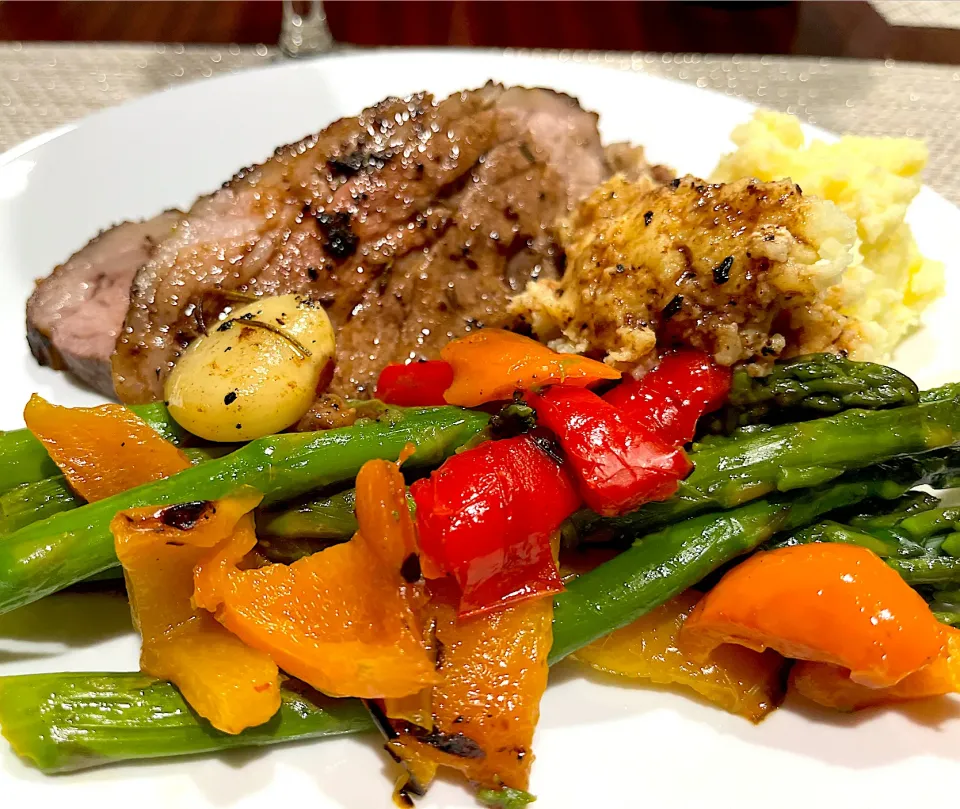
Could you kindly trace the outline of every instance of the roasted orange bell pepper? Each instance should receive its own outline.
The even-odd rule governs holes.
[[[90,408],[68,408],[51,404],[35,393],[25,407],[24,416],[27,427],[43,444],[48,453],[64,474],[72,488],[87,501],[99,500],[141,485],[167,477],[189,467],[190,461],[177,447],[165,440],[128,409],[120,405],[108,404]]]
[[[228,540],[233,532],[253,534],[252,520],[248,512],[260,502],[260,494],[251,491],[226,500],[137,509],[119,513],[111,523],[117,554],[123,566],[134,620],[142,636],[141,671],[176,684],[192,707],[220,730],[231,734],[267,722],[280,707],[278,668],[268,655],[249,647],[215,621],[209,613],[192,605],[193,568],[208,549]]]
[[[261,499],[255,494],[217,504],[193,503],[118,513],[111,525],[117,553],[124,568],[133,617],[142,635],[141,669],[150,675],[175,682],[193,708],[223,732],[234,733],[266,721],[279,709],[279,671],[269,657],[245,646],[209,616],[191,605],[194,563],[210,547],[227,539],[240,519]],[[25,421],[78,492],[91,502],[176,473],[190,466],[188,458],[125,408],[115,404],[89,408],[67,408],[51,405],[35,394],[25,408]],[[247,533],[252,536],[252,518],[245,517]]]
[[[507,331],[496,329],[482,329],[450,342],[441,349],[441,356],[453,369],[453,384],[445,391],[445,401],[450,404],[473,407],[487,402],[511,398],[515,391],[532,389],[559,383],[576,386],[586,386],[604,380],[620,379],[621,373],[603,363],[579,355],[558,353],[532,339]]]
[[[574,657],[602,672],[661,685],[680,685],[688,688],[727,711],[758,722],[780,705],[783,699],[786,660],[771,649],[761,653],[744,647],[725,644],[712,651],[706,660],[698,661],[687,649],[680,637],[680,629],[700,598],[695,591],[687,591],[625,627],[579,650]]]
[[[723,643],[735,643],[760,651],[771,647],[787,657],[829,663],[849,669],[852,681],[873,688],[892,686],[941,655],[946,635],[922,598],[873,552],[859,546],[823,543],[793,546],[756,554],[729,571],[698,605],[683,627],[681,637],[701,654],[708,654]]]
[[[432,598],[426,614],[431,615],[439,654],[437,664],[441,681],[432,690],[433,727],[422,727],[403,722],[393,722],[399,735],[387,745],[422,779],[439,764],[460,770],[470,780],[489,787],[504,785],[517,789],[527,789],[533,756],[531,746],[548,675],[547,658],[552,639],[553,604],[550,598],[521,602],[494,613],[458,620],[456,616],[458,595],[456,586],[449,579],[430,583]]]
[[[946,627],[947,644],[940,656],[894,685],[886,688],[870,688],[851,681],[849,670],[826,663],[800,661],[794,665],[790,673],[789,689],[820,705],[843,711],[854,711],[869,707],[938,696],[960,692],[960,631]]]
[[[245,642],[267,653],[285,670],[331,696],[400,697],[415,693],[437,680],[433,661],[425,650],[418,612],[423,597],[412,523],[405,497],[403,479],[396,464],[371,460],[358,474],[356,509],[360,529],[351,541],[332,547],[288,565],[275,564],[252,570],[240,570],[235,565],[250,547],[236,538],[204,559],[195,577],[197,603],[216,610],[216,618]]]

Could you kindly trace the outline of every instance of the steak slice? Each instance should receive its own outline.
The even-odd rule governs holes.
[[[39,363],[60,370],[68,370],[96,390],[113,395],[110,359],[128,307],[130,286],[138,269],[146,262],[155,245],[170,236],[181,213],[170,210],[148,221],[123,223],[102,233],[38,283],[26,306],[27,338],[32,353]]]
[[[117,394],[125,402],[147,402],[162,397],[163,382],[183,349],[228,310],[238,294],[268,295],[296,292],[313,294],[324,303],[337,331],[337,370],[331,390],[347,397],[369,395],[381,367],[390,362],[435,356],[445,342],[476,327],[506,323],[508,296],[536,277],[556,277],[558,254],[552,235],[552,224],[609,174],[593,113],[585,112],[574,99],[546,90],[487,86],[436,102],[427,94],[387,100],[298,143],[278,149],[266,163],[242,171],[213,195],[200,198],[134,277],[128,312],[113,357],[113,376]]]

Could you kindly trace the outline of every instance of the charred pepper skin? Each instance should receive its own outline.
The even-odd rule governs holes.
[[[72,674],[30,675],[0,679],[0,726],[17,751],[46,772],[66,772],[132,758],[182,755],[220,750],[232,746],[250,746],[371,730],[374,725],[360,700],[336,700],[318,729],[313,706],[284,699],[279,715],[265,725],[234,736],[219,734],[188,710],[173,686],[135,674]],[[777,531],[796,530],[832,511],[877,499],[894,500],[917,483],[937,482],[960,468],[960,451],[874,467],[817,489],[758,501],[731,511],[687,520],[637,542],[630,550],[575,580],[555,601],[554,635],[551,664],[660,604],[714,570],[719,564],[768,540]],[[96,720],[86,735],[56,734],[57,727],[85,726],[84,717]],[[175,738],[157,717],[168,717],[178,730]]]
[[[288,433],[257,439],[228,455],[166,478],[37,522],[5,537],[0,545],[0,614],[22,606],[117,564],[109,522],[118,511],[144,506],[159,506],[191,501],[220,499],[245,484],[263,493],[265,505],[291,498],[322,487],[353,479],[366,461],[377,458],[396,459],[407,444],[414,443],[417,452],[406,461],[411,465],[435,465],[484,430],[489,420],[487,414],[450,407],[386,411],[379,421],[364,421],[350,427],[313,433]]]

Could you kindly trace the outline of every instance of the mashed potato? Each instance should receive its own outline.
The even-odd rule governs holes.
[[[731,135],[738,150],[722,158],[711,179],[724,183],[747,177],[767,181],[789,178],[800,185],[805,193],[833,202],[856,222],[858,240],[853,260],[837,291],[839,310],[860,321],[866,343],[857,355],[883,359],[917,322],[923,309],[944,292],[943,264],[923,258],[918,249],[909,226],[904,221],[907,208],[921,187],[920,174],[928,158],[924,143],[910,139],[876,138],[846,136],[831,144],[815,140],[806,146],[799,122],[791,115],[759,110],[752,120],[736,128]]]

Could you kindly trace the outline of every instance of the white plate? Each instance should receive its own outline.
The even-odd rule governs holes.
[[[5,355],[0,427],[19,427],[23,405],[32,390],[64,405],[92,403],[97,397],[72,385],[65,376],[35,366],[24,340],[23,306],[35,278],[46,274],[102,228],[122,219],[149,216],[171,206],[185,206],[244,165],[264,159],[276,145],[297,139],[386,96],[428,89],[442,95],[492,79],[569,91],[599,113],[606,140],[628,139],[647,145],[650,157],[691,173],[707,174],[728,145],[727,133],[751,114],[750,105],[718,94],[638,74],[514,56],[446,51],[368,53],[293,63],[186,86],[115,108],[30,142],[0,158],[0,327]],[[960,778],[960,702],[949,700],[848,717],[816,713],[791,704],[757,727],[685,696],[648,688],[634,688],[592,678],[573,665],[560,665],[544,698],[531,788],[543,809],[646,806],[651,809],[711,805],[740,807],[888,807],[933,804],[946,797]],[[391,768],[374,737],[280,747],[265,751],[109,768],[50,779],[20,763],[3,743],[0,747],[0,789],[5,807],[69,805],[78,809],[256,806],[390,808]],[[64,594],[0,618],[0,674],[64,670],[132,670],[137,666],[137,645],[121,598]],[[960,302],[960,211],[926,188],[915,203],[911,216],[922,250],[948,264],[948,297],[928,313],[927,327],[904,344],[896,363],[926,385],[960,378],[960,318],[950,316]],[[452,783],[438,783],[423,807],[475,807],[467,792]]]

